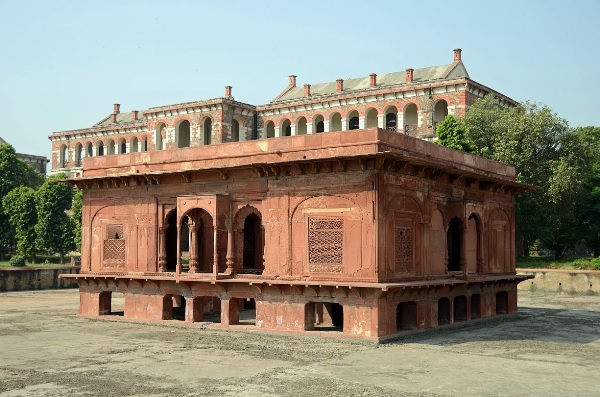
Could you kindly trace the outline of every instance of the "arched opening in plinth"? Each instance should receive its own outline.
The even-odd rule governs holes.
[[[447,266],[449,272],[461,271],[460,257],[461,259],[461,221],[458,217],[453,217],[450,221],[447,233],[447,247],[448,259]]]
[[[185,309],[186,303],[185,298],[181,295],[168,294],[163,297],[163,307],[162,320],[172,320],[185,321]]]
[[[320,302],[308,302],[305,306],[305,330],[312,331],[310,330],[320,331],[343,332],[343,307],[340,303]]]
[[[107,291],[103,291],[99,293],[99,315],[103,315],[124,316],[124,297],[123,293],[117,292]]]
[[[415,329],[417,326],[417,306],[416,302],[412,301],[410,302],[403,302],[397,305],[396,314],[396,326],[398,331],[402,331]]]
[[[505,291],[501,291],[496,293],[496,314],[504,314],[508,313],[508,293]]]
[[[454,301],[453,314],[454,322],[467,321],[467,300],[465,296],[455,296]]]
[[[479,294],[475,294],[471,296],[471,308],[470,312],[472,321],[474,319],[482,318],[481,317],[481,297]]]
[[[447,297],[443,297],[438,300],[438,325],[442,325],[449,324],[451,319],[450,301]]]

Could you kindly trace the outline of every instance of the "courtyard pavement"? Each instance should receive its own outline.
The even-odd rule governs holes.
[[[183,325],[176,321],[154,324],[96,320],[78,317],[78,291],[72,289],[0,293],[0,396],[318,396],[600,396],[600,297],[519,292],[519,314],[467,326],[429,332],[384,345],[351,342],[333,338],[303,337],[243,331],[234,327],[228,330]]]

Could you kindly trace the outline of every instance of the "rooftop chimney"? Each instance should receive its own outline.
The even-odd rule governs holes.
[[[370,79],[370,87],[372,88],[376,87],[377,83],[376,79],[377,75],[374,73],[373,73],[369,75]]]
[[[133,110],[132,113],[132,119],[133,121],[138,120],[138,112],[137,110]]]
[[[114,104],[114,113],[116,114],[120,113],[120,104]]]
[[[289,78],[289,86],[292,87],[296,87],[296,77],[298,77],[294,75],[290,75]]]
[[[112,113],[111,116],[111,121],[112,123],[116,123],[117,121],[117,113]]]
[[[406,69],[406,82],[410,83],[413,82],[413,75],[414,69],[410,68]]]
[[[343,84],[344,80],[342,79],[337,79],[336,82],[336,91],[338,92],[342,92],[343,90]]]
[[[461,60],[461,54],[462,50],[459,48],[455,49],[454,50],[454,62],[457,62]]]
[[[232,96],[232,86],[227,85],[226,87],[225,85],[225,97],[227,98],[231,98]]]
[[[309,97],[311,94],[311,90],[310,92],[311,86],[310,84],[305,84],[304,87],[304,95],[305,97]]]

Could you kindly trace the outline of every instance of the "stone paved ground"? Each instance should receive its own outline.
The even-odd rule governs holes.
[[[471,326],[430,332],[402,341],[379,346],[349,342],[328,338],[302,337],[187,327],[174,321],[167,324],[139,324],[120,321],[99,321],[77,317],[78,295],[76,290],[0,293],[0,396],[352,396],[600,396],[600,297],[519,293],[520,315]]]

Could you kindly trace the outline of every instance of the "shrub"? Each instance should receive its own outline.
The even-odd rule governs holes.
[[[15,256],[12,256],[9,262],[10,265],[14,267],[18,267],[25,266],[26,264],[25,260],[22,256],[18,255],[13,255]]]

